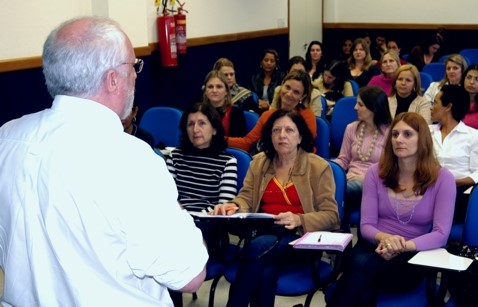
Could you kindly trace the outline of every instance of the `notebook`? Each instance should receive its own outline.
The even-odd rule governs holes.
[[[467,269],[474,260],[467,258],[454,255],[449,253],[446,249],[443,248],[433,249],[434,250],[421,251],[418,253],[407,262],[418,265],[427,266],[446,269],[452,270],[463,271]]]
[[[354,236],[350,233],[329,232],[325,231],[318,231],[316,232],[309,232],[305,233],[302,237],[292,243],[294,248],[303,249],[310,249],[333,250],[344,251],[344,250],[350,242]]]

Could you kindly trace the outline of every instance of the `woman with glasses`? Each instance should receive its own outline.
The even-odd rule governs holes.
[[[247,243],[244,249],[244,258],[241,260],[235,280],[231,284],[227,306],[232,307],[261,306],[265,307],[274,306],[274,300],[278,273],[284,266],[293,262],[307,263],[316,259],[317,254],[294,249],[288,243],[297,238],[307,231],[334,230],[339,228],[338,208],[335,199],[335,185],[332,170],[326,161],[313,153],[313,141],[307,124],[296,110],[275,110],[266,122],[262,136],[264,151],[255,156],[247,172],[243,187],[236,198],[229,202],[216,206],[214,212],[219,215],[230,215],[236,212],[263,212],[273,214],[276,226],[261,231]]]
[[[233,62],[226,58],[220,58],[214,63],[213,70],[219,71],[223,73],[226,78],[230,91],[232,104],[237,106],[244,111],[249,111],[258,112],[258,103],[254,97],[253,92],[245,88],[238,85],[236,81],[236,73]]]

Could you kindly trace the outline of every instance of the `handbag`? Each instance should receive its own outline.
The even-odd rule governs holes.
[[[447,282],[451,297],[458,307],[472,307],[478,306],[478,247],[470,247],[465,245],[461,247],[453,247],[448,249],[449,252],[464,257],[470,258],[474,260],[466,271],[458,272],[450,272]]]

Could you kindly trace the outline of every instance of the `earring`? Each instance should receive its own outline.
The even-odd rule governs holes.
[[[136,117],[133,117],[132,120],[133,123],[137,122],[136,121]]]

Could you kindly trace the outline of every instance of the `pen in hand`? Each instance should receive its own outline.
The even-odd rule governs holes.
[[[322,234],[321,234],[318,239],[318,242],[321,242]]]

